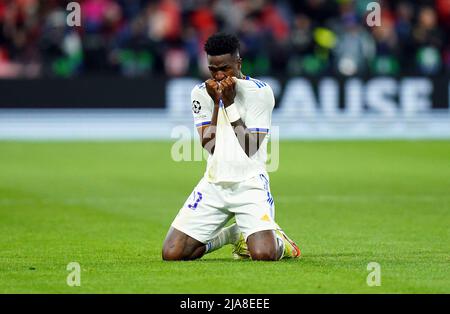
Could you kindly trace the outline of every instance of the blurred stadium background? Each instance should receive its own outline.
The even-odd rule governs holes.
[[[266,80],[272,87],[278,99],[272,124],[280,127],[280,138],[450,138],[450,85],[449,81],[450,65],[450,0],[392,1],[378,1],[381,7],[381,26],[369,27],[366,23],[368,1],[281,0],[277,1],[205,0],[81,0],[81,27],[69,27],[66,22],[68,0],[0,0],[0,139],[89,139],[122,138],[169,139],[174,126],[183,125],[193,128],[189,97],[192,86],[207,76],[206,60],[202,48],[206,37],[219,30],[237,33],[241,40],[245,74]]]

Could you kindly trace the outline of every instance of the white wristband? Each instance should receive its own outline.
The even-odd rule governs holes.
[[[226,112],[231,123],[236,121],[240,119],[241,118],[238,110],[236,105],[234,103],[229,106],[225,108]]]

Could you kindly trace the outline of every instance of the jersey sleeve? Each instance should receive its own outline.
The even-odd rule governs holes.
[[[271,125],[271,121],[272,113],[275,103],[274,96],[272,90],[268,85],[266,87],[259,89],[257,93],[251,99],[247,111],[245,124],[250,131],[256,133],[269,133]]]
[[[210,124],[211,122],[213,106],[213,101],[206,92],[206,88],[204,83],[201,84],[194,87],[191,93],[191,102],[192,110],[194,121],[195,126],[198,127]]]

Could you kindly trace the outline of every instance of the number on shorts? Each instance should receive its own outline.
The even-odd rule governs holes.
[[[194,190],[193,195],[194,203],[188,205],[188,208],[195,210],[197,207],[199,203],[202,199],[202,193],[200,192],[195,192]]]

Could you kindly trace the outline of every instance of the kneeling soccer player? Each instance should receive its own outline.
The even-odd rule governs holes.
[[[300,257],[300,249],[280,228],[274,220],[274,200],[270,193],[269,178],[265,166],[267,155],[267,136],[270,128],[272,111],[274,107],[274,96],[271,87],[263,82],[243,75],[241,71],[242,60],[239,54],[239,41],[236,36],[218,33],[210,37],[205,44],[211,78],[193,89],[191,95],[193,115],[203,147],[210,153],[205,174],[174,220],[163,245],[162,256],[164,260],[187,260],[196,259],[227,244],[234,244],[234,258],[250,257],[254,260],[279,260],[285,257]],[[236,223],[228,227],[224,227],[235,216]]]

